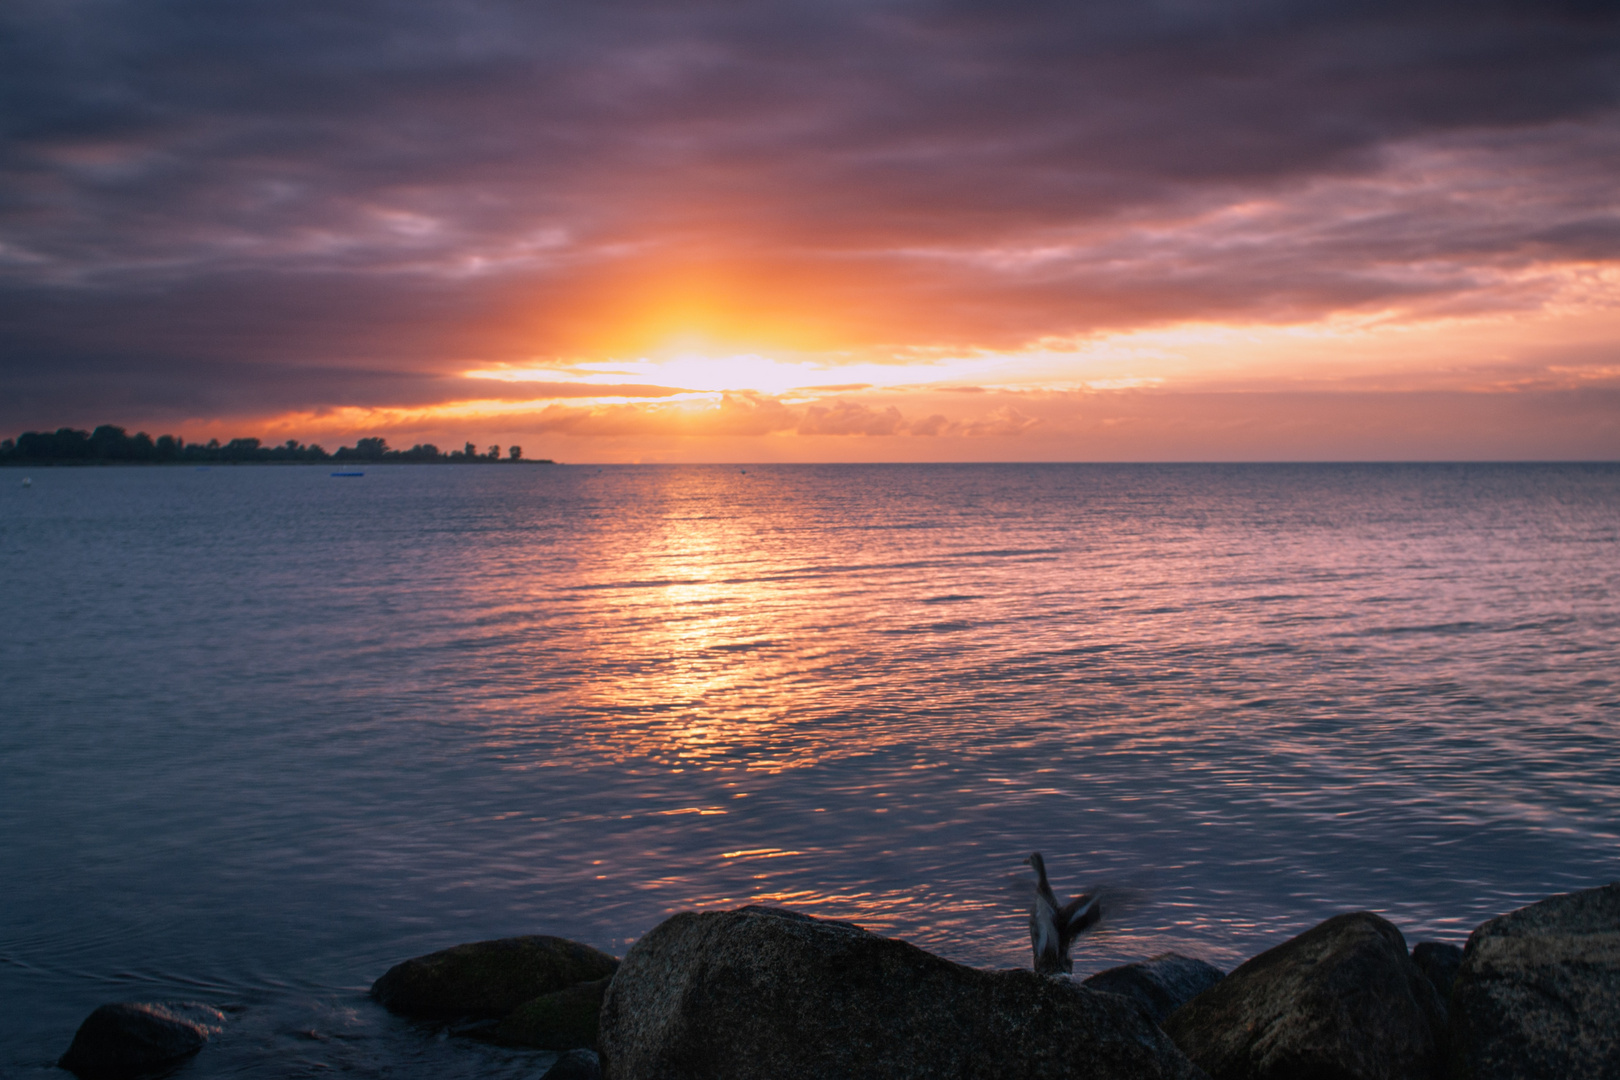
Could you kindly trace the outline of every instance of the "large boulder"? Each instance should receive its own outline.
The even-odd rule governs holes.
[[[81,1025],[59,1065],[85,1080],[123,1080],[162,1070],[197,1052],[224,1023],[224,1015],[211,1007],[193,1003],[116,1003],[99,1006]]]
[[[391,1011],[418,1019],[444,1020],[470,1017],[501,1018],[520,1005],[539,996],[612,975],[620,961],[590,946],[557,937],[538,935],[500,939],[461,945],[399,963],[374,983],[370,994]]]
[[[676,914],[633,945],[609,987],[602,1011],[600,1040],[604,1076],[609,1080],[818,1080],[834,1077],[894,1080],[905,1078],[1111,1078],[1192,1080],[1202,1075],[1132,1003],[1062,980],[1024,971],[985,971],[967,968],[847,923],[819,920],[774,909],[750,907],[734,911]]]
[[[1082,984],[1095,990],[1119,994],[1131,998],[1144,1008],[1156,1023],[1162,1024],[1173,1011],[1224,978],[1221,970],[1204,961],[1174,953],[1163,953],[1143,961],[1104,970],[1086,979]]]
[[[1453,986],[1451,1000],[1452,1075],[1460,1080],[1556,1077],[1560,1080],[1620,1079],[1620,882],[1599,888],[1556,896],[1484,923],[1471,934]]]
[[[499,1022],[493,1032],[494,1040],[503,1044],[561,1051],[597,1048],[601,1005],[611,979],[607,977],[588,983],[584,983],[535,998],[520,1005]]]
[[[1445,1009],[1430,981],[1411,962],[1400,930],[1377,915],[1363,912],[1339,915],[1250,960],[1171,1015],[1163,1026],[1181,1049],[1216,1080],[1434,1080],[1444,1064]]]

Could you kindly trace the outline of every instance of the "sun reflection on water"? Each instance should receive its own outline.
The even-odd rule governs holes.
[[[638,926],[679,908],[774,902],[892,932],[972,963],[1019,964],[1027,947],[1017,862],[1040,847],[1079,889],[1110,880],[1135,897],[1093,941],[1083,965],[1199,941],[1205,955],[1226,960],[1305,909],[1405,903],[1379,892],[1396,853],[1382,836],[1434,836],[1415,887],[1427,890],[1471,830],[1509,819],[1561,829],[1568,813],[1478,758],[1484,747],[1523,748],[1524,729],[1502,730],[1496,710],[1459,720],[1449,680],[1488,703],[1508,639],[1459,636],[1459,625],[1525,626],[1545,594],[1467,567],[1505,564],[1523,538],[1425,528],[1432,507],[1403,489],[1381,504],[1355,489],[1334,503],[1261,478],[1239,500],[1191,472],[1173,498],[1132,487],[1128,471],[1077,474],[1053,489],[1050,469],[963,470],[948,484],[922,470],[648,469],[592,477],[564,542],[567,560],[496,551],[463,579],[472,609],[509,612],[529,637],[500,693],[476,694],[467,730],[515,773],[539,773],[601,809],[587,843],[611,853],[609,882],[633,882]],[[527,839],[526,859],[555,861],[560,833],[552,828]],[[1317,867],[1346,856],[1367,868],[1354,882]],[[1499,785],[1476,798],[1483,766]]]
[[[320,470],[58,470],[31,489],[0,489],[0,536],[16,565],[0,626],[7,882],[0,894],[0,953],[16,961],[0,990],[7,1013],[70,1031],[113,981],[152,1001],[206,993],[246,1003],[239,1046],[305,1029],[400,959],[463,941],[526,933],[554,933],[620,952],[673,911],[767,902],[858,923],[974,965],[1028,965],[1024,855],[1041,849],[1061,893],[1105,886],[1105,925],[1076,952],[1079,973],[1172,948],[1228,966],[1340,910],[1380,910],[1413,940],[1461,940],[1476,923],[1536,898],[1620,877],[1620,715],[1615,644],[1620,623],[1620,466],[641,468],[390,468],[339,484]],[[233,1072],[226,1045],[205,1069]]]

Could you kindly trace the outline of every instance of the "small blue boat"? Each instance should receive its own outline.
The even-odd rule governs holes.
[[[365,475],[364,472],[357,471],[355,472],[334,472],[330,474],[333,477],[361,477]]]

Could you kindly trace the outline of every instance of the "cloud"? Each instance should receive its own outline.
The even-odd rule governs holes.
[[[919,421],[898,423],[896,429],[911,435],[957,437],[1014,436],[1021,435],[1043,423],[1040,418],[1026,415],[1015,406],[1010,404],[999,407],[976,419],[952,420],[940,413],[933,413]],[[876,434],[887,434],[892,432],[872,432]]]
[[[1027,416],[1014,407],[1006,406],[993,412],[983,419],[968,422],[945,433],[952,434],[959,434],[971,437],[1019,435],[1042,423],[1039,418]]]
[[[203,3],[199,0],[16,1],[0,13],[0,372],[11,424],[94,422],[112,409],[212,413],[418,404],[466,399],[454,372],[563,356],[636,357],[683,333],[702,333],[735,353],[780,350],[865,361],[938,349],[1018,349],[1035,342],[1191,322],[1305,323],[1349,312],[1428,320],[1603,302],[1578,274],[1620,260],[1612,162],[1620,148],[1620,8],[1600,2],[1238,0],[1232,4],[795,0],[758,6],[695,2],[539,5],[499,0]],[[793,421],[814,431],[949,430],[949,424],[825,404]],[[726,423],[780,432],[765,405],[738,397]],[[592,410],[579,425],[640,423]],[[824,392],[856,392],[833,372]]]
[[[798,422],[798,413],[776,399],[756,394],[725,394],[716,405],[651,407],[626,404],[588,407],[549,406],[523,427],[544,434],[611,438],[678,435],[759,437],[794,428]]]
[[[909,421],[895,405],[876,408],[857,402],[838,400],[795,408],[775,398],[753,394],[725,394],[717,405],[698,407],[684,406],[650,407],[625,404],[584,408],[552,405],[524,424],[524,429],[547,434],[602,437],[692,435],[706,438],[767,435],[791,433],[800,436],[948,436],[971,437],[1020,435],[1041,423],[1037,418],[1025,416],[1012,406],[1002,406],[977,419],[951,421],[936,413],[918,422]]]
[[[798,405],[757,393],[726,393],[713,400],[569,403],[539,400],[505,402],[493,399],[460,400],[415,408],[339,409],[324,415],[281,416],[268,425],[276,432],[305,428],[371,432],[386,430],[418,437],[461,440],[468,429],[592,439],[747,438],[788,435],[797,437],[1018,436],[1042,423],[1008,403],[979,416],[952,420],[938,413],[914,423],[895,405],[877,407],[842,399]]]
[[[844,401],[838,401],[829,406],[812,405],[805,409],[797,428],[800,435],[890,435],[898,433],[906,424],[897,407],[891,406],[879,411],[863,404]]]

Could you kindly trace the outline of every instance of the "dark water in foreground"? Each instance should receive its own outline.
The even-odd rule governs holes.
[[[363,478],[331,478],[329,468],[95,469],[0,473],[0,1075],[45,1076],[87,1011],[105,1000],[195,999],[236,1010],[230,1027],[182,1077],[528,1077],[551,1059],[447,1039],[387,1017],[363,993],[395,960],[461,941],[525,932],[560,933],[618,952],[671,911],[765,900],[860,922],[972,965],[1027,964],[1025,914],[1011,882],[1028,850],[1046,852],[1059,890],[1102,882],[1123,890],[1109,927],[1077,950],[1079,971],[1173,947],[1230,965],[1337,911],[1369,907],[1418,938],[1460,939],[1480,920],[1549,893],[1620,878],[1620,466],[873,466],[869,467],[369,468]]]

